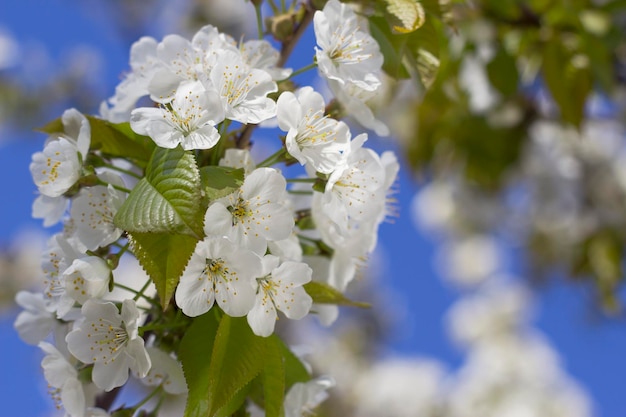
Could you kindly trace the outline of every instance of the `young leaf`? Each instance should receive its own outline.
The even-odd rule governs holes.
[[[226,196],[237,189],[242,185],[244,177],[243,169],[237,169],[228,167],[214,166],[206,166],[201,168],[200,169],[200,173],[202,188],[209,202],[210,201]]]
[[[209,414],[209,382],[208,375],[211,363],[211,354],[213,350],[215,336],[218,328],[218,323],[212,310],[203,315],[195,318],[192,324],[186,332],[181,342],[179,355],[183,368],[188,389],[188,398],[185,413],[185,417],[203,417]]]
[[[304,285],[305,290],[312,298],[314,303],[325,304],[333,304],[350,306],[364,308],[368,308],[371,306],[367,303],[353,301],[344,296],[341,292],[326,284],[317,281],[313,281]]]
[[[267,339],[267,343],[264,360],[264,366],[261,374],[263,386],[265,415],[267,417],[280,417],[282,412],[285,393],[285,364],[283,360],[283,354],[282,343],[278,337],[274,336]]]
[[[203,236],[202,224],[204,212],[199,202],[201,197],[200,176],[194,157],[190,152],[186,152],[179,148],[172,149],[156,148],[147,168],[146,177],[139,181],[115,216],[114,221],[117,226],[129,232],[150,233],[176,233],[189,235],[199,239]]]
[[[264,366],[266,353],[267,339],[253,334],[245,318],[233,318],[224,314],[220,323],[215,340],[211,360],[211,364],[208,373],[209,386],[208,393],[208,416],[213,417],[242,389],[247,385],[260,373]]]
[[[136,134],[130,127],[128,122],[116,124],[91,116],[86,116],[90,123],[91,129],[91,149],[98,149],[103,153],[112,156],[128,158],[139,162],[147,163],[155,147],[154,142],[148,137]]]
[[[159,233],[129,233],[129,239],[133,252],[144,269],[155,284],[163,309],[167,307],[182,274],[197,244],[196,238],[186,235]]]

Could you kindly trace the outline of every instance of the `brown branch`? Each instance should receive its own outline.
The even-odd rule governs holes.
[[[100,408],[107,411],[111,411],[110,409],[119,394],[121,390],[121,387],[118,387],[108,392],[105,392],[97,396],[95,404],[95,407]]]

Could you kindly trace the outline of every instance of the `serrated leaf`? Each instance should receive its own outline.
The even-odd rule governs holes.
[[[316,281],[312,281],[304,285],[304,288],[311,297],[314,303],[325,304],[333,304],[365,308],[369,308],[370,304],[363,302],[356,302],[351,300],[344,296],[341,292],[326,284]]]
[[[237,169],[228,167],[214,166],[206,166],[201,168],[200,169],[200,173],[202,189],[208,201],[211,201],[225,196],[237,190],[243,183],[244,177],[244,173],[243,169]]]
[[[219,323],[216,319],[212,311],[196,318],[186,332],[181,342],[179,356],[182,364],[186,382],[188,389],[188,395],[185,413],[185,417],[204,417],[208,415],[209,409],[209,380],[208,376],[211,363],[211,355],[213,351],[214,342]]]
[[[398,33],[409,33],[415,31],[423,25],[425,21],[425,11],[421,4],[416,0],[384,0],[387,4],[386,10],[388,20],[394,31]]]
[[[261,374],[263,386],[265,417],[280,417],[282,412],[285,393],[285,363],[283,359],[283,351],[281,346],[282,342],[275,336],[267,339],[267,345],[265,350],[264,367]]]
[[[222,407],[226,406],[233,397],[259,374],[263,368],[267,342],[266,338],[254,335],[245,318],[233,318],[224,314],[220,323],[215,340],[211,361],[211,365],[208,373],[209,385],[208,399],[209,403],[209,412],[207,416],[214,417]]]
[[[198,203],[201,198],[200,175],[193,155],[179,148],[172,149],[156,148],[147,168],[146,175],[133,189],[124,203],[114,218],[114,223],[119,227],[129,232],[150,233],[171,233],[186,234],[199,239],[203,236],[202,226],[204,213],[202,205]]]
[[[166,309],[182,274],[197,244],[197,239],[191,236],[186,235],[159,233],[129,233],[129,239],[132,250],[141,265],[154,283],[161,301],[162,309]]]

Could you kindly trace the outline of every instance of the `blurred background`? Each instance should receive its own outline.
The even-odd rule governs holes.
[[[372,302],[371,310],[342,309],[339,320],[328,329],[307,322],[284,330],[294,343],[304,346],[316,373],[332,373],[338,384],[319,414],[327,416],[573,417],[580,416],[618,417],[626,414],[622,398],[626,383],[626,326],[622,304],[626,234],[626,149],[625,144],[626,3],[622,1],[483,0],[473,1],[421,1],[426,23],[406,38],[418,54],[416,74],[385,68],[391,75],[386,92],[371,103],[378,117],[390,126],[391,137],[378,138],[370,132],[370,145],[379,151],[395,150],[402,166],[393,197],[395,214],[381,227],[378,248],[349,291],[350,298]],[[54,232],[30,217],[35,190],[28,168],[32,154],[42,148],[46,136],[33,130],[74,106],[86,114],[97,114],[101,102],[111,95],[127,70],[130,45],[143,35],[160,39],[171,32],[189,36],[204,24],[212,23],[237,38],[256,34],[254,8],[244,0],[26,0],[0,3],[0,176],[5,193],[0,220],[0,323],[2,416],[48,416],[56,414],[40,369],[40,350],[21,341],[12,326],[19,309],[13,298],[18,290],[41,288],[40,257],[46,237]],[[313,59],[315,39],[309,29],[288,65],[299,68]],[[325,88],[312,72],[295,79],[298,84]]]

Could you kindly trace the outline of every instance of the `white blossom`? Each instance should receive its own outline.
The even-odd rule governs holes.
[[[280,261],[278,257],[271,255],[266,255],[262,260],[263,266],[260,275],[256,280],[258,286],[256,292],[255,303],[247,316],[247,320],[253,332],[257,335],[266,337],[273,333],[277,316],[278,309],[289,319],[299,320],[308,314],[312,304],[312,300],[302,286],[311,280],[312,270],[306,263],[287,261],[279,265]]]
[[[18,305],[24,309],[17,317],[14,323],[14,327],[17,331],[21,339],[28,344],[35,345],[44,340],[59,323],[56,319],[56,316],[48,301],[42,293],[34,293],[26,291],[21,291],[16,294],[15,300]]]
[[[90,142],[91,131],[88,119],[75,109],[67,109],[62,116],[62,121],[64,132],[49,137],[42,152],[33,153],[30,169],[33,179],[38,188],[40,193],[49,197],[59,197],[71,188],[81,176],[82,164],[86,156]]]
[[[183,149],[187,150],[212,148],[218,141],[220,137],[215,125],[224,119],[224,114],[219,97],[215,91],[206,89],[200,81],[180,84],[172,100],[159,108],[139,108],[132,111],[130,123],[133,130],[140,134],[150,136],[158,146],[171,149],[181,145]]]
[[[324,78],[335,80],[341,83],[352,82],[363,89],[371,91],[375,90],[382,84],[377,74],[382,66],[383,58],[378,45],[369,33],[361,27],[367,23],[361,22],[349,5],[335,0],[329,0],[321,11],[317,11],[314,16],[314,27],[318,48],[316,46],[316,55],[319,71]]]
[[[142,378],[138,375],[134,375],[146,386],[157,386],[161,385],[167,394],[179,395],[187,392],[187,387],[181,363],[170,355],[158,348],[154,347],[147,347],[146,349],[150,358],[152,365],[146,376]]]
[[[241,167],[244,171],[244,174],[247,175],[253,171],[256,167],[256,166],[252,157],[249,150],[243,149],[230,148],[225,150],[224,156],[220,160],[218,165],[228,167],[240,169]]]
[[[345,161],[349,150],[350,132],[348,126],[344,123],[325,116],[325,105],[323,97],[310,87],[303,87],[295,93],[287,92],[282,93],[277,102],[277,117],[279,127],[288,134],[285,139],[286,150],[303,165],[310,164],[318,172],[329,174]]]
[[[230,316],[243,316],[249,312],[254,302],[254,279],[261,268],[261,260],[259,256],[247,249],[239,247],[225,237],[219,236],[210,236],[198,243],[181,278],[175,294],[176,303],[186,315],[193,317],[206,313],[216,301],[220,308]]]
[[[286,79],[292,73],[292,69],[279,67],[277,65],[280,58],[280,54],[268,41],[255,39],[247,41],[241,45],[240,50],[244,62],[253,68],[264,70],[270,74],[273,80],[277,81]]]
[[[271,99],[267,97],[268,93],[277,92],[277,85],[266,71],[249,67],[244,61],[240,53],[229,50],[225,50],[220,53],[219,58],[211,70],[210,79],[221,98],[226,118],[232,120],[247,124],[251,123],[256,124],[276,116],[276,103]]]
[[[335,381],[331,377],[325,376],[321,376],[304,383],[300,382],[293,385],[287,393],[284,400],[285,417],[300,417],[313,414],[313,410],[328,397],[327,390],[331,388],[335,385]]]
[[[361,147],[368,136],[363,134],[356,137],[351,143],[351,148],[347,161],[343,166],[336,169],[330,176],[326,185],[321,204],[322,209],[332,220],[338,226],[343,230],[347,228],[349,219],[360,221],[364,221],[378,218],[385,208],[386,188],[385,190],[386,173],[379,157],[373,150]]]
[[[287,198],[286,181],[280,172],[272,168],[258,168],[246,177],[242,185],[237,191],[212,203],[206,212],[204,230],[207,235],[227,235],[235,242],[252,250],[260,255],[265,254],[267,247],[267,240],[281,240],[289,237],[294,226],[293,215],[286,205]]]
[[[86,409],[86,401],[82,383],[78,379],[78,373],[76,369],[62,353],[55,347],[49,343],[45,342],[40,342],[39,346],[46,354],[41,363],[45,377],[49,385],[49,391],[58,408],[62,405],[65,409],[68,417],[84,417]]]
[[[98,298],[104,295],[108,289],[111,271],[107,263],[102,258],[95,256],[89,256],[75,259],[67,269],[63,273],[63,278],[66,293],[81,305],[91,298]]]
[[[123,231],[113,223],[113,218],[125,200],[127,194],[122,191],[115,189],[112,185],[123,186],[121,178],[109,173],[101,177],[109,182],[108,186],[100,185],[82,188],[73,201],[70,211],[70,215],[74,222],[74,235],[87,249],[92,250],[105,246],[117,240],[121,235]]]
[[[92,377],[94,382],[99,388],[109,391],[116,387],[121,386],[127,381],[129,369],[143,377],[147,374],[151,366],[150,359],[144,346],[144,340],[138,335],[138,329],[140,314],[133,300],[124,300],[120,314],[115,304],[94,299],[90,299],[83,306],[81,311],[85,319],[80,325],[67,335],[66,339],[69,351],[82,362],[88,364],[94,363]]]
[[[379,136],[388,136],[390,132],[386,124],[375,117],[374,113],[367,103],[376,96],[377,92],[362,88],[354,82],[348,82],[342,83],[335,80],[329,79],[328,84],[335,97],[343,107],[346,114],[355,119],[359,124],[368,129],[372,130]]]
[[[32,212],[32,217],[43,219],[43,223],[44,227],[49,227],[59,222],[65,213],[69,205],[69,199],[63,196],[51,197],[41,194],[33,201]]]

